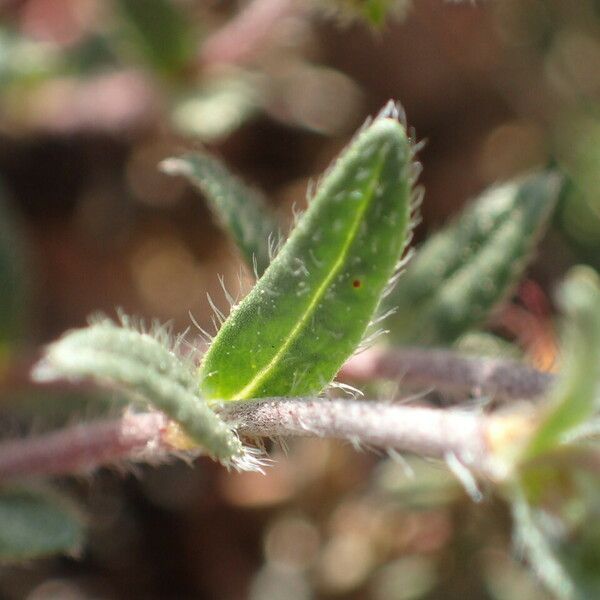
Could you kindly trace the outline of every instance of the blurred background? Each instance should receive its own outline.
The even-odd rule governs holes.
[[[182,180],[162,174],[156,167],[162,159],[193,149],[210,149],[247,181],[264,190],[284,219],[304,203],[307,184],[324,170],[368,115],[376,113],[390,97],[401,101],[418,138],[428,140],[420,156],[426,195],[416,242],[446,222],[470,198],[489,185],[536,167],[557,164],[569,177],[568,189],[525,282],[490,327],[517,345],[533,365],[551,369],[556,352],[552,286],[573,263],[600,265],[600,2],[593,0],[501,0],[474,4],[426,0],[403,3],[387,23],[376,30],[319,0],[0,0],[0,185],[2,197],[0,235],[13,254],[0,263],[0,281],[13,281],[20,295],[16,306],[0,306],[0,371],[100,310],[113,316],[117,306],[129,313],[171,322],[176,332],[190,326],[190,311],[203,328],[212,329],[207,291],[221,308],[228,308],[217,277],[220,273],[233,291],[251,281],[234,249],[216,226],[201,197]],[[0,567],[0,599],[177,598],[296,600],[335,598],[387,600],[545,598],[533,578],[512,559],[507,510],[491,498],[476,506],[440,466],[417,459],[402,464],[339,444],[312,440],[272,448],[275,464],[266,475],[228,473],[208,461],[138,469],[133,476],[106,469],[90,478],[66,480],[63,485],[86,504],[91,539],[80,557],[40,561],[17,568]],[[16,402],[9,389],[2,400]]]

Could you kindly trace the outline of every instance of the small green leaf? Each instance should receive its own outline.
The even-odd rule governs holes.
[[[205,195],[213,212],[235,242],[250,267],[255,266],[258,276],[262,275],[270,263],[270,255],[269,244],[276,244],[279,238],[277,219],[267,205],[266,201],[259,192],[249,187],[230,173],[220,161],[206,154],[189,154],[181,157],[168,159],[161,164],[162,170],[170,174],[185,176],[189,181]]]
[[[69,332],[48,347],[43,360],[36,367],[32,375],[39,381],[58,379],[64,377],[76,379],[91,378],[101,384],[115,387],[128,394],[131,399],[145,408],[152,406],[166,414],[179,424],[186,433],[212,456],[224,464],[245,468],[245,449],[232,429],[215,414],[198,394],[194,365],[185,361],[177,355],[177,346],[170,343],[168,332],[158,327],[151,334],[135,330],[126,319],[124,328],[105,318],[86,328]]]
[[[18,562],[63,553],[73,554],[79,550],[83,542],[84,530],[81,518],[70,502],[60,496],[54,491],[27,489],[4,489],[0,489],[0,562],[5,563]]]
[[[530,458],[552,449],[559,445],[567,433],[591,417],[597,411],[600,392],[600,279],[595,271],[586,267],[577,267],[571,274],[561,288],[559,298],[567,319],[565,326],[563,358],[560,380],[552,394],[549,412],[525,450],[524,457]]]
[[[194,36],[189,24],[182,12],[170,0],[116,0],[118,8],[127,29],[127,41],[135,44],[137,52],[154,68],[166,74],[176,73],[185,67],[193,56],[194,48]]]
[[[392,294],[386,301],[386,308],[396,307],[396,311],[386,322],[392,342],[398,344],[450,344],[465,332],[484,321],[493,309],[504,299],[521,276],[536,244],[547,224],[558,197],[561,186],[561,179],[554,173],[540,173],[521,180],[492,188],[465,210],[458,220],[430,238],[419,250]]]
[[[410,223],[412,147],[401,124],[386,113],[361,132],[324,178],[308,209],[275,259],[247,297],[231,312],[205,356],[201,366],[201,389],[208,398],[230,400],[316,393],[328,384],[362,338],[383,291],[405,246]]]

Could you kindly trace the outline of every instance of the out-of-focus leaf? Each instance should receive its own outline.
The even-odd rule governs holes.
[[[549,412],[530,441],[524,453],[524,457],[529,458],[554,448],[560,444],[567,433],[593,415],[598,407],[600,388],[600,282],[597,273],[590,268],[580,267],[573,271],[561,288],[559,298],[566,315],[563,356],[560,380],[552,394]]]
[[[556,597],[562,600],[585,600],[600,597],[600,529],[598,517],[600,513],[600,487],[597,474],[597,448],[589,446],[548,457],[544,460],[527,463],[521,470],[518,484],[511,485],[507,490],[513,513],[517,556],[524,556],[539,578]]]
[[[389,16],[403,17],[408,11],[412,4],[412,0],[328,0],[318,3],[326,9],[331,9],[338,13],[344,18],[360,18],[366,21],[371,25],[377,27],[381,27]]]
[[[249,187],[229,172],[220,160],[205,154],[189,154],[181,157],[168,159],[161,164],[162,170],[170,174],[185,176],[194,186],[204,193],[213,212],[237,245],[250,268],[256,267],[257,274],[261,276],[268,266],[270,261],[269,244],[277,244],[279,236],[277,219],[267,205],[266,199],[256,190]]]
[[[417,600],[428,597],[438,582],[437,566],[433,558],[421,555],[405,556],[392,562],[387,563],[374,574],[371,587],[372,591],[372,599],[377,600]]]
[[[525,493],[519,486],[515,485],[511,491],[510,498],[513,516],[515,540],[519,554],[524,554],[537,575],[547,588],[561,600],[575,600],[577,597],[575,585],[557,555],[549,537],[540,522],[543,513],[530,504]]]
[[[568,175],[568,181],[556,217],[556,223],[580,261],[600,269],[600,197],[598,193],[600,182],[600,119],[595,111],[584,110],[574,114],[568,112],[556,125],[557,157],[562,171]]]
[[[409,3],[405,0],[400,1],[396,0],[363,0],[359,2],[359,9],[367,20],[374,25],[381,26],[384,22],[389,13],[399,10],[400,7],[404,8]]]
[[[568,502],[563,505],[562,512],[564,528],[555,543],[557,556],[569,574],[577,589],[577,600],[583,600],[600,597],[600,521],[598,517],[600,513],[600,489],[597,472],[574,468],[571,472],[574,482],[573,490]]]
[[[0,89],[14,83],[31,83],[47,77],[56,72],[61,62],[57,50],[49,44],[25,38],[4,29],[0,29]]]
[[[522,351],[516,346],[508,341],[488,332],[474,331],[470,331],[459,337],[454,346],[458,352],[469,355],[476,356],[483,356],[521,360],[522,358]]]
[[[171,117],[173,125],[181,134],[195,137],[206,142],[216,141],[227,136],[238,128],[258,111],[262,103],[258,79],[242,72],[235,72],[231,75],[214,77],[205,81],[201,87],[179,99],[174,106]]]
[[[507,295],[523,273],[534,247],[545,228],[557,200],[562,181],[556,174],[547,172],[530,176],[525,179],[494,187],[469,206],[456,221],[433,236],[422,246],[386,302],[386,308],[397,307],[396,311],[386,322],[393,344],[449,344],[470,329],[482,322]]]
[[[201,389],[209,399],[236,400],[258,397],[311,394],[324,388],[360,342],[377,306],[383,291],[406,244],[411,212],[411,168],[413,152],[403,126],[398,122],[395,107],[378,118],[358,135],[324,178],[313,200],[285,244],[262,277],[244,300],[233,309],[204,357],[200,371]]]
[[[32,489],[4,489],[0,490],[0,562],[6,563],[17,562],[63,553],[73,554],[79,550],[83,541],[84,529],[81,517],[69,501],[53,491]]]
[[[464,492],[455,476],[443,464],[436,464],[417,457],[401,457],[401,461],[394,459],[387,460],[379,466],[375,475],[374,487],[377,491],[396,500],[404,506],[414,509],[427,509],[448,504],[463,496]]]
[[[4,189],[0,182],[0,356],[10,343],[19,339],[23,333],[27,309],[27,296],[28,280],[24,246],[19,227],[10,210]]]
[[[137,51],[152,67],[165,74],[174,74],[179,72],[187,66],[194,53],[194,34],[189,22],[174,2],[167,0],[116,0],[121,15],[128,33],[127,41],[134,43]]]

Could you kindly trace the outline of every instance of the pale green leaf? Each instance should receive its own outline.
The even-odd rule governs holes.
[[[588,419],[597,411],[600,394],[600,280],[596,272],[586,267],[577,267],[570,275],[560,290],[559,299],[566,316],[560,380],[551,395],[549,411],[524,452],[524,457],[531,457],[552,449],[559,445],[569,432]]]
[[[17,562],[59,554],[75,554],[83,543],[84,529],[81,517],[70,502],[60,496],[54,491],[19,488],[2,488],[0,492],[0,562],[7,563]]]
[[[556,553],[550,541],[537,520],[538,511],[530,505],[524,491],[516,482],[510,489],[509,498],[511,505],[514,524],[515,539],[519,553],[525,555],[534,571],[547,588],[553,592],[559,600],[574,600],[578,597],[575,585]]]
[[[231,428],[216,415],[199,395],[194,365],[179,357],[176,345],[171,344],[167,330],[157,327],[150,333],[136,330],[126,318],[124,326],[120,326],[107,319],[103,319],[85,328],[69,332],[47,348],[43,359],[34,370],[34,377],[39,381],[58,379],[66,377],[75,379],[90,378],[101,384],[117,388],[127,394],[132,401],[144,408],[153,407],[165,413],[180,425],[187,435],[216,459],[224,463],[244,468],[245,449]]]
[[[260,277],[270,263],[270,245],[276,245],[279,238],[277,218],[269,208],[265,199],[258,191],[249,187],[236,177],[216,158],[205,154],[188,154],[177,158],[168,159],[161,164],[162,170],[170,174],[184,176],[204,194],[213,213],[233,239],[249,266],[254,267]]]
[[[401,280],[386,302],[386,308],[396,307],[396,311],[386,322],[393,344],[450,344],[461,335],[484,321],[493,309],[504,300],[521,277],[557,201],[561,186],[561,179],[554,173],[541,173],[490,189],[465,210],[457,220],[430,238],[418,251]]]

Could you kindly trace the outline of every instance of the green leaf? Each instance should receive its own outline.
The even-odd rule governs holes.
[[[233,430],[212,411],[198,394],[195,368],[191,361],[187,362],[177,355],[178,344],[172,345],[166,329],[157,327],[150,333],[135,330],[127,319],[123,317],[125,326],[119,326],[106,318],[86,328],[69,332],[47,348],[43,359],[34,370],[33,375],[39,382],[67,377],[75,379],[90,378],[102,385],[116,387],[144,408],[151,406],[163,412],[177,422],[191,439],[202,447],[214,458],[225,464],[244,469],[248,466],[246,451]]]
[[[396,312],[385,322],[390,330],[390,340],[397,344],[450,344],[465,332],[484,321],[495,307],[504,300],[523,273],[534,248],[547,224],[560,192],[561,180],[556,174],[546,172],[490,189],[464,211],[458,220],[431,237],[421,248],[386,303],[386,308],[396,307]]]
[[[279,238],[277,219],[260,193],[249,187],[230,173],[222,163],[214,157],[204,154],[188,154],[181,157],[168,159],[161,164],[162,170],[170,174],[184,176],[205,195],[212,210],[225,229],[231,236],[250,267],[254,266],[259,277],[265,271],[270,262],[269,244],[276,244]]]
[[[9,209],[5,192],[0,183],[0,356],[10,343],[19,339],[23,334],[25,324],[28,300],[27,269],[24,244],[18,225]]]
[[[510,483],[504,491],[513,509],[516,536],[529,563],[546,587],[553,591],[553,597],[567,600],[586,600],[600,597],[600,524],[598,517],[600,506],[600,484],[597,474],[598,447],[590,444],[566,450],[561,453],[523,464],[518,474],[518,480]]]
[[[73,554],[79,550],[83,541],[84,529],[81,517],[69,502],[54,491],[27,489],[5,489],[0,489],[0,562],[9,563],[44,557],[61,553]]]
[[[563,356],[560,380],[552,394],[550,402],[550,410],[525,450],[524,457],[530,458],[552,449],[561,443],[567,433],[591,417],[597,409],[600,390],[600,279],[595,271],[585,266],[574,269],[560,290],[559,299],[567,318],[565,326]]]
[[[410,222],[412,148],[404,129],[396,119],[386,116],[397,112],[393,109],[390,113],[385,113],[362,131],[324,178],[308,209],[275,259],[247,297],[231,312],[205,356],[200,370],[202,392],[210,399],[235,400],[257,397],[310,394],[318,392],[331,381],[340,367],[361,340],[377,306],[383,291],[405,246]]]
[[[540,511],[529,504],[526,494],[519,483],[514,483],[509,492],[509,500],[511,504],[514,526],[515,541],[521,554],[526,556],[536,574],[548,589],[561,600],[574,600],[577,596],[575,585],[556,553],[550,541],[540,525],[537,517]]]
[[[194,35],[188,22],[182,12],[170,0],[116,0],[119,11],[123,19],[127,32],[126,40],[134,44],[138,53],[152,66],[157,70],[166,74],[177,73],[186,67],[194,52]]]

